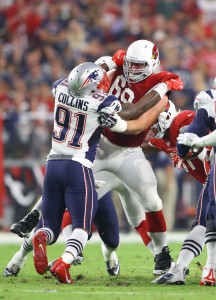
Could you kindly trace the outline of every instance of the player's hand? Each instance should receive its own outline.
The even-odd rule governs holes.
[[[100,105],[100,107],[98,111],[99,113],[103,113],[111,115],[113,115],[120,112],[122,110],[122,106],[119,100],[114,100],[113,102],[106,104],[106,101],[105,103]]]
[[[202,140],[196,134],[192,133],[186,133],[182,134],[179,134],[178,138],[177,136],[177,141],[179,144],[183,144],[192,148],[194,152],[197,152],[199,148],[204,146],[204,144]]]
[[[116,113],[115,115],[105,114],[107,113],[101,113],[99,117],[98,118],[99,123],[102,128],[110,128],[114,127],[114,126],[117,122],[117,117]]]
[[[120,67],[123,66],[124,62],[124,58],[126,54],[126,51],[122,50],[119,50],[113,55],[112,60],[116,65],[116,66]]]
[[[183,89],[184,85],[183,81],[179,78],[175,78],[177,79],[172,79],[168,80],[165,82],[169,91],[171,90],[175,90],[180,91]]]

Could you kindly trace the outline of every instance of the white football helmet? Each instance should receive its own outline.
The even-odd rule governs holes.
[[[173,102],[169,100],[167,105],[165,109],[159,114],[158,118],[158,122],[155,126],[154,124],[152,129],[155,130],[155,128],[157,128],[155,136],[155,138],[163,138],[165,134],[165,132],[170,126],[173,120],[178,114],[181,111],[177,111],[175,106]]]
[[[138,40],[133,43],[128,47],[125,58],[124,59],[124,63],[123,68],[125,77],[128,82],[138,82],[144,79],[153,73],[153,72],[160,63],[159,58],[159,53],[158,49],[155,44],[147,40]]]
[[[110,83],[106,73],[101,67],[94,63],[90,62],[85,62],[75,67],[70,73],[68,77],[68,85],[70,90],[74,95],[82,97],[85,95],[89,95],[91,93],[99,91],[102,92],[107,93]]]

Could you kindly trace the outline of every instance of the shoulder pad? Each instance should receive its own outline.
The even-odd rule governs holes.
[[[215,111],[214,104],[216,100],[216,91],[211,89],[210,90],[202,91],[197,95],[194,102],[194,106],[195,110],[198,110],[202,108],[206,110],[208,112],[208,116],[215,118]]]

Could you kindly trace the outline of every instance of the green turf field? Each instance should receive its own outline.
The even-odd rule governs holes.
[[[154,285],[149,283],[155,278],[152,274],[154,263],[151,255],[145,247],[141,243],[137,244],[121,244],[118,253],[121,265],[121,276],[113,278],[107,275],[99,244],[90,244],[86,246],[84,253],[85,260],[81,266],[71,267],[71,274],[76,283],[73,285],[68,285],[58,284],[56,280],[48,274],[44,276],[37,274],[33,265],[32,255],[29,255],[27,262],[18,277],[4,277],[0,274],[0,300],[45,300],[49,299],[56,300],[69,300],[96,299],[109,300],[136,299],[169,300],[200,299],[205,300],[216,299],[216,287],[200,287],[199,283],[202,271],[198,267],[195,262],[199,261],[203,265],[205,261],[205,252],[190,265],[190,275],[188,275],[186,285],[182,286]],[[8,261],[18,249],[20,245],[0,245],[0,264],[1,274]],[[48,247],[48,253],[49,261],[61,255],[64,247],[61,243]],[[171,243],[172,257],[176,259],[180,247],[180,243]]]

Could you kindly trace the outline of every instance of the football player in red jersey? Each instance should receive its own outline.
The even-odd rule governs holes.
[[[136,135],[126,134],[122,134],[125,130],[124,126],[119,126],[119,132],[113,132],[112,129],[104,129],[97,153],[97,157],[93,169],[96,180],[101,180],[107,183],[98,192],[99,199],[109,191],[115,189],[119,195],[128,220],[131,226],[137,230],[146,244],[149,237],[152,239],[155,257],[155,267],[154,274],[159,275],[163,273],[165,269],[169,268],[171,264],[171,259],[167,242],[167,233],[165,220],[162,211],[162,202],[157,192],[157,184],[155,175],[150,164],[145,158],[140,146],[144,141],[151,123],[144,127],[142,132]],[[130,45],[126,53],[120,49],[109,61],[106,61],[107,70],[115,69],[112,74],[111,83],[109,91],[119,99],[122,103],[123,109],[120,115],[123,119],[135,119],[137,116],[123,110],[130,103],[143,105],[143,98],[147,96],[149,92],[157,92],[161,98],[170,90],[181,90],[178,75],[167,72],[162,72],[156,73],[156,69],[160,63],[159,58],[159,52],[156,46],[152,42],[145,40],[138,40]],[[121,184],[115,184],[119,179]],[[154,113],[154,106],[150,109]]]
[[[208,202],[208,194],[206,182],[207,176],[210,170],[210,161],[206,159],[211,150],[206,148],[197,156],[191,153],[184,159],[180,159],[177,154],[176,144],[179,133],[182,133],[193,120],[195,115],[194,111],[187,110],[183,111],[177,111],[174,105],[170,100],[165,110],[159,115],[157,123],[152,126],[152,130],[149,131],[147,141],[142,146],[143,151],[146,153],[152,152],[156,149],[160,151],[164,151],[174,161],[174,165],[186,171],[198,181],[203,184],[203,188],[200,194],[197,205],[196,218],[191,230],[186,237],[184,241],[176,263],[173,263],[171,268],[176,270],[174,273],[171,269],[166,273],[169,274],[172,272],[172,276],[162,275],[151,283],[157,284],[185,284],[185,276],[188,269],[187,269],[193,258],[199,255],[202,251],[205,241],[206,222],[205,217],[206,206]]]

